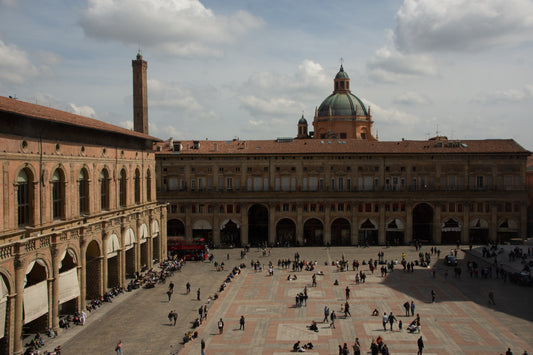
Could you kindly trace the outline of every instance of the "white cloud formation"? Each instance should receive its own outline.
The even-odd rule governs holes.
[[[412,91],[407,91],[397,96],[393,99],[395,103],[407,105],[415,105],[428,104],[432,102],[430,98],[426,95],[422,94]]]
[[[274,98],[264,99],[253,96],[244,96],[240,98],[243,107],[249,111],[253,117],[268,115],[281,116],[293,116],[303,108],[302,104],[290,99],[284,98]]]
[[[525,84],[523,88],[515,89],[501,90],[497,90],[491,93],[483,93],[478,95],[471,100],[471,102],[480,103],[515,103],[527,101],[533,101],[533,85],[529,84]]]
[[[263,21],[247,12],[243,11],[238,11],[230,16],[216,15],[197,0],[89,0],[89,4],[81,20],[81,25],[87,35],[95,38],[107,40],[115,40],[128,44],[139,45],[143,47],[153,47],[168,53],[180,56],[207,55],[221,56],[223,51],[218,45],[232,43],[252,30],[263,25]]]
[[[96,118],[96,112],[92,107],[88,106],[78,106],[73,103],[69,103],[68,106],[70,108],[68,111],[75,114],[87,117]]]
[[[27,53],[23,50],[14,45],[7,44],[0,40],[0,81],[4,81],[15,84],[21,84],[30,79],[39,75],[39,68],[31,62]]]
[[[439,0],[405,0],[402,6],[396,14],[397,25],[394,31],[394,41],[398,50],[405,52],[447,51],[474,51],[486,49],[498,45],[514,44],[526,41],[530,41],[533,36],[533,3],[529,0]]]

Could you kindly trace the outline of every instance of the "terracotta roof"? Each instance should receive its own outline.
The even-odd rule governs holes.
[[[162,141],[155,137],[110,124],[94,119],[39,105],[26,102],[16,99],[0,96],[0,112],[4,112],[17,114],[41,120],[45,120],[63,124],[76,126],[127,135],[154,141]]]
[[[286,142],[277,142],[273,140],[251,140],[213,141],[209,140],[193,141],[182,141],[174,140],[174,144],[181,143],[181,152],[172,152],[168,141],[157,144],[160,150],[157,154],[189,154],[196,155],[207,154],[211,155],[216,154],[304,154],[338,154],[421,154],[444,154],[454,153],[459,154],[513,153],[528,154],[530,153],[512,139],[465,140],[429,141],[404,140],[400,141],[379,141],[352,139],[296,139]],[[191,149],[196,141],[199,149]]]

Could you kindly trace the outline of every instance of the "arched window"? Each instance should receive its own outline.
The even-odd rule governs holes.
[[[135,196],[135,202],[136,204],[140,204],[141,202],[141,178],[140,174],[139,169],[136,169],[135,172],[134,182]]]
[[[60,219],[64,218],[64,204],[65,200],[64,195],[64,189],[63,185],[64,183],[64,179],[60,170],[56,169],[52,176],[52,215],[53,219]]]
[[[152,191],[151,180],[151,173],[149,169],[147,170],[146,179],[146,191],[147,201],[152,201],[152,194],[151,189]]]
[[[79,211],[80,215],[88,214],[89,210],[89,185],[88,174],[86,170],[82,169],[80,172],[78,181],[79,187]]]
[[[26,169],[22,169],[19,173],[17,177],[17,200],[18,222],[18,226],[22,226],[31,225],[32,211],[33,187],[33,182],[31,178]]]
[[[100,209],[103,211],[109,210],[109,179],[107,171],[103,169],[100,174],[99,180],[100,184]]]
[[[126,199],[127,195],[126,177],[126,173],[125,169],[122,169],[120,173],[119,188],[119,206],[121,207],[125,207],[126,205],[127,200]]]

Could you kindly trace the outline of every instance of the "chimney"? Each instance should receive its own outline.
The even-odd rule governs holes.
[[[141,53],[139,52],[136,57],[136,60],[132,60],[133,76],[133,105],[134,127],[134,131],[141,133],[148,134],[148,113],[147,90],[147,62],[143,60]]]

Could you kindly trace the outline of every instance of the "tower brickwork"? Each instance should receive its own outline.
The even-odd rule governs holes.
[[[138,53],[135,60],[132,60],[133,76],[133,105],[134,127],[134,131],[146,134],[149,134],[148,123],[148,112],[147,89],[147,62],[143,60],[142,55]]]

